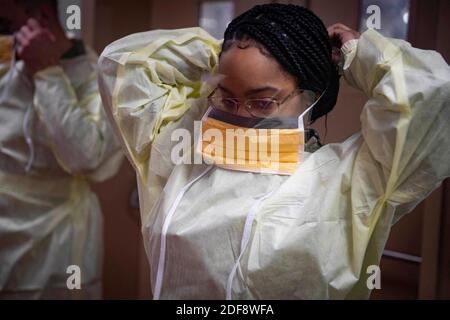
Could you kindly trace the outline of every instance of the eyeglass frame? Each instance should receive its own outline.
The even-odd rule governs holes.
[[[281,101],[275,98],[270,97],[262,98],[245,99],[244,103],[244,107],[246,111],[250,114],[251,117],[256,118],[258,117],[256,116],[251,113],[251,109],[249,103],[248,105],[248,101],[253,101],[257,100],[270,99],[277,104],[277,111],[281,110],[280,109],[280,106],[285,103],[290,99],[298,94],[304,93],[305,89],[296,88],[284,98]],[[239,109],[241,99],[235,98],[225,98],[225,99],[233,101],[237,106],[235,109],[235,115]],[[209,104],[213,105],[214,104],[210,103],[213,96],[219,88],[220,87],[216,87],[208,96],[207,99]]]

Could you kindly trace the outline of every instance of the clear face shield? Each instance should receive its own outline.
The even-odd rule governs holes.
[[[313,107],[320,98],[314,92],[297,88],[281,95],[282,90],[270,87],[270,90],[263,90],[267,87],[256,88],[254,95],[236,97],[230,90],[222,85],[224,77],[220,76],[209,81],[209,87],[214,88],[208,97],[208,108],[202,119],[201,132],[200,137],[202,142],[197,145],[197,151],[201,153],[205,162],[213,164],[227,169],[262,173],[283,174],[289,175],[294,172],[303,159],[305,139],[304,118],[308,118]]]

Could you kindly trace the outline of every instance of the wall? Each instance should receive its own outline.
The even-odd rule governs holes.
[[[130,204],[131,194],[136,187],[135,173],[126,159],[118,175],[114,178],[104,183],[96,185],[95,189],[99,195],[104,215],[104,232],[105,246],[104,269],[104,299],[150,299],[150,289],[148,275],[148,265],[146,261],[140,229],[140,220],[138,210],[132,208]],[[151,12],[151,1],[133,0],[131,6],[129,1],[113,0],[83,0],[82,32],[84,40],[100,54],[106,45],[115,40],[132,33],[149,30],[150,26]]]

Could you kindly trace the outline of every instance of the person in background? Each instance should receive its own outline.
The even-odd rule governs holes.
[[[47,0],[0,0],[2,29],[7,35],[0,41],[2,57],[0,64],[0,299],[101,299],[102,261],[103,250],[102,215],[98,199],[89,186],[90,181],[101,182],[115,175],[122,161],[122,154],[106,119],[97,87],[97,56],[79,40],[68,39],[58,19],[57,1]]]

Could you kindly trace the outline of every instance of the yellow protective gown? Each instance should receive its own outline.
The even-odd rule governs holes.
[[[101,298],[101,283],[103,250],[102,217],[98,199],[89,187],[88,180],[103,181],[116,173],[121,163],[122,153],[104,113],[98,89],[96,69],[97,57],[93,52],[89,51],[72,59],[61,60],[61,65],[39,71],[32,80],[25,75],[23,62],[17,62],[12,71],[9,61],[0,64],[0,299],[69,298]],[[81,290],[68,290],[67,280],[75,272],[67,268],[72,265],[79,265]],[[76,284],[76,279],[72,277],[71,284]]]
[[[174,164],[171,160],[171,149],[180,142],[170,138],[175,129],[185,129],[194,135],[194,120],[200,120],[207,106],[205,99],[209,89],[202,81],[204,73],[216,71],[220,43],[199,28],[176,30],[160,30],[131,35],[109,45],[101,55],[99,80],[102,99],[130,161],[137,171],[144,241],[150,264],[152,292],[157,299],[325,299],[368,298],[370,294],[366,281],[374,273],[367,267],[378,264],[392,225],[401,217],[409,212],[450,174],[450,68],[437,52],[414,49],[407,42],[385,38],[372,29],[363,33],[360,39],[347,42],[343,49],[345,56],[345,78],[351,85],[365,93],[368,99],[361,115],[362,130],[341,143],[327,145],[315,152],[306,154],[306,159],[292,176],[285,176],[233,171],[204,165]]]

